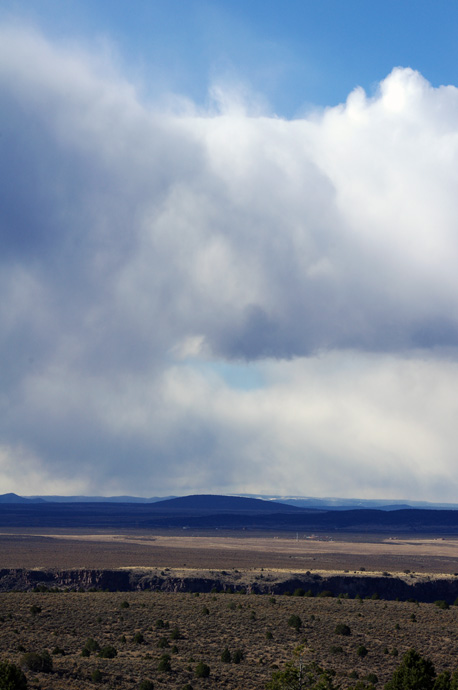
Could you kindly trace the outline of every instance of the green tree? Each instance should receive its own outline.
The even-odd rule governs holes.
[[[434,683],[436,675],[433,663],[429,659],[423,658],[416,650],[412,649],[403,655],[402,661],[398,667],[394,672],[392,678],[385,685],[385,690],[433,690]]]
[[[8,661],[0,662],[0,690],[27,690],[27,681],[26,677],[20,668],[16,665]]]
[[[436,677],[433,687],[433,690],[450,690],[451,686],[451,675],[449,671],[445,671],[441,673]]]
[[[307,664],[303,663],[302,657],[300,657],[298,663],[292,662],[287,663],[283,670],[273,672],[271,680],[266,685],[267,690],[337,690],[333,682],[334,672],[332,671],[323,669],[314,662]]]

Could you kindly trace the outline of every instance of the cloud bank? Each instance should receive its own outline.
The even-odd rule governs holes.
[[[27,493],[130,493],[154,495],[200,491],[284,493],[450,500],[456,496],[455,439],[458,325],[458,194],[458,90],[453,86],[434,88],[416,71],[396,67],[371,96],[356,88],[344,104],[289,121],[252,107],[238,95],[215,88],[206,112],[181,101],[179,109],[165,109],[142,101],[135,89],[105,58],[53,43],[37,32],[4,26],[0,30],[0,165],[3,184],[0,208],[0,490]]]

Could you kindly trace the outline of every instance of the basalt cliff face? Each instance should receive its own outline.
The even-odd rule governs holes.
[[[433,576],[410,574],[383,574],[365,573],[351,574],[301,573],[293,572],[289,573],[264,570],[255,572],[241,571],[188,571],[133,569],[105,570],[93,569],[58,570],[22,569],[0,569],[0,592],[41,590],[114,591],[130,591],[205,592],[218,591],[274,595],[306,593],[310,596],[328,596],[371,597],[392,600],[397,599],[404,600],[413,599],[425,602],[443,600],[451,604],[458,598],[458,576]]]

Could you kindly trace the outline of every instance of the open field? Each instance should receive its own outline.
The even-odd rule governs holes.
[[[1,568],[117,568],[121,567],[220,568],[256,568],[349,571],[356,570],[402,572],[407,569],[420,573],[437,573],[452,574],[458,570],[458,538],[441,538],[401,536],[346,534],[331,540],[325,533],[312,538],[308,535],[274,534],[267,536],[262,532],[258,534],[231,531],[224,534],[215,531],[200,533],[166,531],[151,533],[144,531],[104,532],[83,533],[73,530],[1,529],[0,538]]]
[[[82,690],[93,688],[92,674],[98,669],[102,675],[102,687],[134,690],[145,679],[153,680],[155,688],[182,688],[189,682],[195,690],[202,688],[261,690],[271,675],[272,670],[290,660],[297,645],[305,644],[304,661],[314,660],[324,667],[334,669],[343,688],[372,672],[378,676],[377,688],[382,688],[399,662],[403,653],[412,647],[432,659],[437,671],[458,666],[458,606],[443,610],[432,604],[283,596],[222,594],[194,594],[151,592],[123,593],[14,593],[0,594],[0,658],[20,663],[24,652],[49,650],[53,661],[53,673],[27,672],[30,687],[52,690]],[[92,638],[102,647],[113,646],[118,654],[112,659],[99,658],[95,652],[86,657],[80,655],[88,637]],[[221,655],[226,646],[232,655],[238,648],[245,658],[238,664],[222,662]],[[199,660],[210,666],[210,678],[198,679],[195,672]],[[163,653],[170,654],[171,672],[160,672],[157,667]],[[302,625],[299,631],[287,624],[292,614],[300,617]],[[349,625],[350,636],[338,635],[335,630],[338,623]],[[367,656],[358,655],[358,647],[367,648]]]

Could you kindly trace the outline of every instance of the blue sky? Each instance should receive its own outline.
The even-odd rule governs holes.
[[[348,0],[342,3],[337,0],[279,2],[275,0],[243,2],[236,0],[136,0],[130,3],[120,0],[100,0],[96,2],[81,0],[37,0],[33,2],[5,0],[0,9],[2,16],[12,15],[40,26],[49,35],[61,40],[79,40],[91,46],[105,41],[111,44],[126,72],[141,83],[152,98],[160,98],[167,89],[202,103],[207,99],[209,85],[216,79],[241,81],[265,98],[277,115],[290,117],[302,113],[305,107],[334,105],[345,100],[349,92],[359,85],[369,91],[396,66],[413,67],[435,86],[458,83],[458,51],[456,41],[458,26],[458,11],[453,3],[440,0],[434,4],[427,0]]]
[[[4,182],[0,209],[0,491],[27,494],[135,494],[144,496],[218,492],[454,501],[457,494],[456,437],[458,370],[458,193],[458,85],[456,40],[458,9],[446,2],[233,2],[70,2],[2,2],[0,8],[0,173]]]

